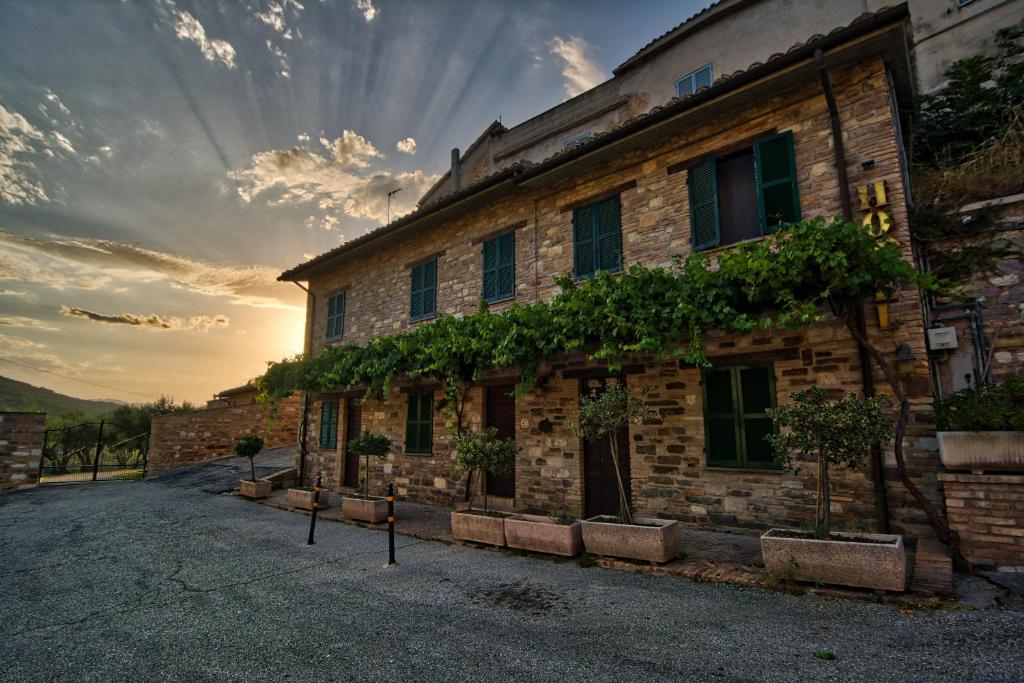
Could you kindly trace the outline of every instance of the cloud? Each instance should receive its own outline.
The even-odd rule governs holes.
[[[55,332],[59,329],[50,324],[40,320],[24,316],[0,316],[0,326],[51,332]]]
[[[69,116],[71,112],[63,103],[58,95],[48,88],[45,96],[47,100],[56,106],[63,115]]]
[[[27,301],[34,300],[35,296],[31,292],[16,290],[4,289],[0,289],[0,297],[9,297],[22,299]]]
[[[291,74],[290,69],[290,64],[287,55],[283,49],[274,45],[271,40],[266,40],[266,45],[271,54],[275,56],[279,63],[279,69],[278,74],[285,78],[289,78]]]
[[[270,150],[254,154],[247,168],[229,172],[228,177],[236,182],[239,195],[248,203],[264,193],[270,206],[316,202],[319,208],[326,211],[340,206],[348,216],[384,222],[387,216],[386,193],[400,186],[404,191],[395,197],[392,204],[392,217],[413,210],[416,200],[438,179],[419,170],[397,174],[384,170],[367,174],[361,170],[368,165],[368,159],[381,156],[369,141],[351,131],[345,131],[344,135],[332,142],[324,139],[320,142],[330,150],[330,157],[304,146],[285,150]]]
[[[400,140],[396,145],[397,151],[407,154],[412,155],[416,154],[416,143],[415,139],[411,137]]]
[[[209,316],[199,315],[184,319],[173,316],[161,316],[156,314],[144,315],[130,313],[112,314],[104,314],[91,311],[85,309],[62,306],[59,313],[67,317],[78,318],[108,324],[133,326],[155,330],[168,331],[195,331],[206,332],[215,327],[227,327],[230,321],[226,315]]]
[[[361,11],[366,22],[369,23],[376,17],[378,11],[372,3],[372,0],[356,0],[356,6],[357,10]]]
[[[43,133],[18,112],[8,110],[0,103],[0,201],[12,205],[32,205],[50,200],[43,186],[37,179],[35,165],[26,157],[48,148]]]
[[[51,131],[51,135],[56,142],[57,146],[69,153],[73,154],[77,153],[71,142],[60,131],[56,131]]]
[[[297,140],[304,143],[310,141],[310,134],[303,132],[296,136]]]
[[[11,337],[0,333],[0,349],[7,351],[23,351],[33,349],[41,349],[48,348],[47,345],[15,337]]]
[[[173,12],[175,20],[174,30],[178,38],[194,43],[198,46],[205,59],[215,62],[219,62],[230,69],[236,69],[236,53],[234,47],[226,41],[219,39],[208,40],[204,27],[192,14],[176,7]]]
[[[59,289],[96,289],[109,286],[115,281],[146,282],[163,281],[198,294],[228,297],[232,303],[256,307],[300,309],[304,307],[303,298],[298,290],[275,281],[279,269],[262,266],[235,267],[217,265],[110,240],[58,236],[42,239],[0,231],[0,280],[36,283]]]
[[[289,13],[292,18],[298,18],[304,9],[304,5],[297,0],[272,0],[265,5],[265,10],[255,12],[255,17],[274,30],[287,40],[293,39],[297,33],[300,38],[302,33],[297,30],[293,31],[288,25]]]
[[[554,55],[562,61],[562,74],[565,79],[564,86],[566,93],[570,98],[592,88],[605,80],[605,76],[592,59],[591,54],[593,46],[579,36],[573,36],[566,39],[556,35],[548,44],[550,54]]]

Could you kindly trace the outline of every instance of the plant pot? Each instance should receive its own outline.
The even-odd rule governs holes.
[[[304,489],[293,488],[288,490],[287,499],[287,507],[309,510],[313,510],[315,491]],[[320,510],[329,506],[330,494],[326,489],[322,489],[320,493],[319,506]]]
[[[260,480],[253,481],[249,480],[241,480],[239,487],[239,495],[252,499],[260,499],[270,496],[272,488],[272,484],[270,481]]]
[[[374,497],[365,498],[344,496],[342,500],[342,514],[344,518],[375,523],[386,521],[388,506],[386,498]]]
[[[451,512],[451,523],[452,533],[455,538],[502,547],[506,545],[505,528],[505,520],[507,516],[501,513],[493,513],[485,514],[475,511]]]
[[[558,524],[553,517],[540,515],[516,514],[505,519],[505,539],[508,547],[571,557],[578,555],[582,548],[582,534],[580,521],[575,521],[570,524]]]
[[[599,516],[581,521],[583,541],[588,552],[595,555],[601,555],[662,563],[672,560],[680,554],[680,540],[677,521],[643,518],[634,518],[634,524],[629,525],[614,522],[615,517],[607,516]]]
[[[1016,431],[997,431],[967,432],[937,432],[937,436],[941,461],[946,468],[952,470],[979,470],[1024,471],[1024,432]]]
[[[902,536],[896,535],[832,532],[829,539],[818,539],[810,532],[781,529],[771,529],[761,536],[762,554],[766,568],[776,577],[804,581],[903,592],[906,584],[907,560]]]

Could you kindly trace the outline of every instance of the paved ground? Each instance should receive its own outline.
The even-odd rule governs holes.
[[[386,536],[377,531],[328,522],[319,525],[316,546],[304,546],[308,518],[220,494],[238,479],[242,468],[223,461],[150,481],[52,487],[0,497],[0,680],[310,680],[678,680],[1024,680],[1024,607],[994,597],[977,609],[903,614],[893,606],[781,594],[660,576],[632,574],[399,537],[399,567],[385,570]],[[819,649],[835,653],[834,662],[814,657]]]

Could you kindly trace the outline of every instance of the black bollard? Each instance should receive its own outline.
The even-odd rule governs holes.
[[[389,483],[386,498],[388,506],[387,518],[388,526],[389,566],[396,565],[395,554],[394,527],[395,522],[394,507],[394,492],[393,483]]]
[[[310,527],[307,545],[314,545],[314,534],[319,505],[322,481],[321,473],[319,471],[315,485]]]

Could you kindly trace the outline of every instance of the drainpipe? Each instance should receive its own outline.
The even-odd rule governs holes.
[[[299,485],[305,485],[305,480],[307,452],[308,419],[309,397],[308,391],[303,391],[302,400],[302,416],[300,426],[300,437],[299,449],[300,453],[299,474]],[[309,302],[309,316],[306,326],[304,344],[304,354],[308,357],[312,349],[312,337],[315,320],[316,304],[316,297],[310,290],[298,282],[294,282],[298,287],[306,292]]]
[[[838,109],[825,63],[822,50],[816,49],[814,56],[828,110],[834,149],[835,165],[839,185],[840,199],[843,214],[847,220],[852,222],[853,216],[852,204],[847,171],[847,164]],[[888,504],[882,452],[879,444],[872,444],[870,458],[875,498],[876,518],[881,533],[888,533],[890,528]],[[865,397],[875,396],[875,387],[868,352],[860,343],[857,344],[862,385]],[[864,304],[859,304],[855,311],[855,322],[859,332],[867,336]]]

